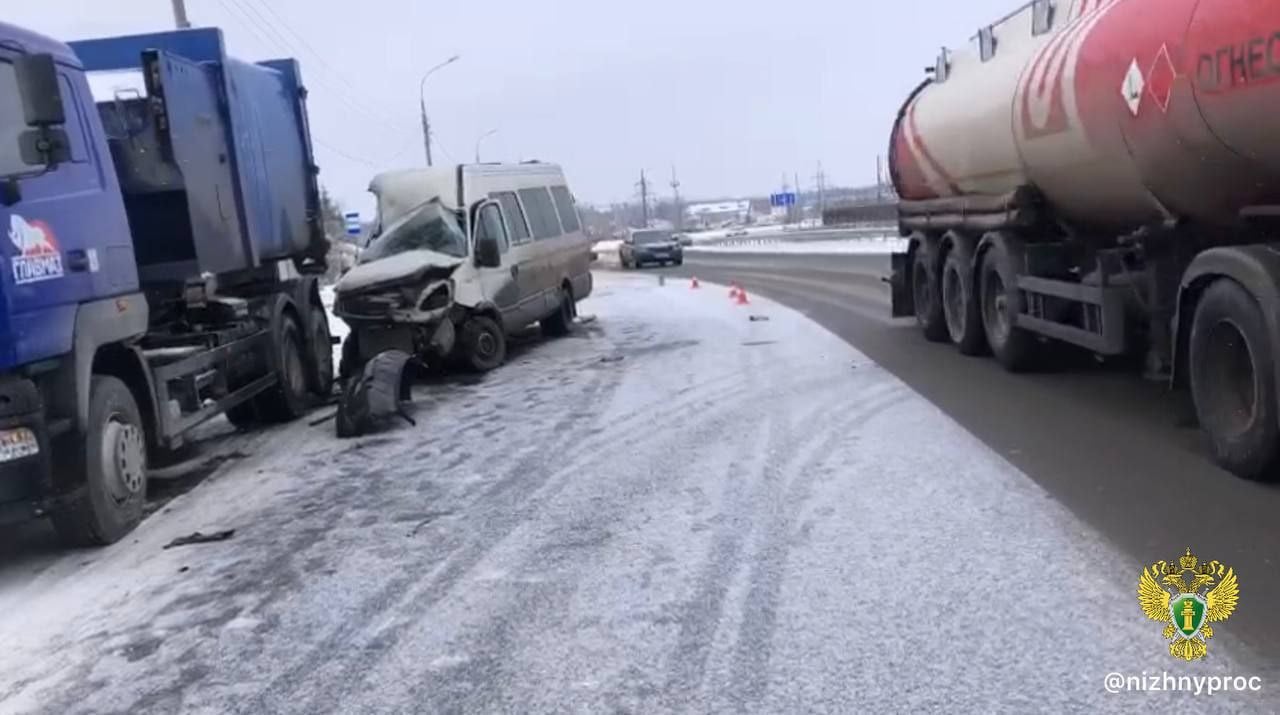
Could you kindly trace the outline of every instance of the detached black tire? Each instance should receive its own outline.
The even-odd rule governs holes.
[[[940,292],[940,284],[934,268],[934,252],[928,245],[921,243],[913,255],[912,284],[916,319],[926,339],[933,342],[944,342],[949,339]]]
[[[539,322],[544,335],[552,337],[560,337],[568,335],[571,331],[574,317],[574,300],[569,290],[562,288],[560,292],[560,300],[556,312]]]
[[[59,464],[59,482],[77,485],[51,515],[54,527],[63,543],[73,547],[96,546],[114,543],[132,531],[141,522],[146,496],[147,445],[142,417],[134,397],[123,381],[111,376],[93,376],[90,385],[88,424],[84,444],[79,446],[76,456]]]
[[[954,243],[944,263],[941,281],[941,299],[949,337],[962,354],[973,356],[984,354],[987,349],[987,341],[982,319],[982,310],[973,278],[972,244],[967,240],[960,239]]]
[[[277,351],[277,386],[264,392],[256,400],[259,415],[265,420],[281,423],[291,421],[305,414],[308,404],[307,362],[304,353],[304,341],[297,324],[293,318],[287,317],[282,319],[279,331],[273,346]]]
[[[1270,481],[1277,479],[1280,464],[1280,423],[1277,418],[1277,390],[1270,336],[1259,305],[1252,295],[1238,283],[1229,279],[1219,279],[1205,290],[1194,315],[1189,346],[1189,369],[1192,395],[1201,427],[1208,434],[1216,463],[1238,476],[1249,480]]]
[[[979,281],[981,316],[987,342],[994,357],[1010,372],[1020,372],[1032,369],[1036,360],[1037,345],[1035,336],[1027,330],[1016,327],[1016,316],[1023,312],[1022,292],[1017,288],[1017,269],[1008,249],[1002,241],[994,241],[983,255]]]
[[[460,332],[459,357],[465,367],[473,371],[481,373],[488,372],[502,365],[505,360],[507,348],[505,334],[501,326],[492,318],[482,315],[476,315],[467,319]]]
[[[309,319],[310,327],[308,333],[311,343],[310,358],[307,362],[307,381],[311,392],[323,399],[328,398],[333,394],[334,376],[333,348],[328,320],[322,306],[312,306]]]

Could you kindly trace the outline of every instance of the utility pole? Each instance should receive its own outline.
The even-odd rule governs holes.
[[[877,154],[876,178],[877,202],[883,202],[882,162],[882,157]]]
[[[677,231],[683,230],[683,209],[679,190],[680,184],[676,176],[676,171],[674,165],[672,167],[672,175],[671,186],[673,190],[674,199],[675,219],[675,227]]]
[[[643,168],[640,173],[640,180],[638,184],[640,188],[642,209],[642,228],[647,228],[649,224],[648,185],[648,184]]]
[[[792,207],[794,213],[802,223],[803,220],[803,206],[801,202],[801,184],[798,176],[798,172],[794,172],[796,200]]]
[[[178,29],[186,29],[191,27],[186,11],[185,0],[172,0],[172,4],[175,27]]]
[[[825,215],[825,174],[823,170],[821,161],[817,161],[817,172],[814,177],[818,194],[818,210],[820,219]]]
[[[423,75],[420,81],[420,117],[422,126],[427,166],[433,166],[431,147],[431,132],[425,104],[425,84],[428,78],[436,71],[460,59],[460,55],[455,55],[434,66]]]

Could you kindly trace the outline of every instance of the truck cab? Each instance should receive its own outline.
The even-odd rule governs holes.
[[[249,65],[227,57],[219,30],[204,29],[64,43],[0,22],[0,259],[0,521],[49,514],[67,542],[79,545],[109,543],[129,532],[141,520],[149,458],[181,446],[190,429],[222,413],[244,426],[266,413],[283,420],[300,414],[308,391],[324,394],[332,382],[331,346],[316,283],[328,248],[319,219],[318,187],[298,66],[290,59]],[[112,75],[129,76],[133,86],[119,88]]]

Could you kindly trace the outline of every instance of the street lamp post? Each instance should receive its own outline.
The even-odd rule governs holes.
[[[420,82],[420,110],[427,164],[429,167],[433,165],[431,149],[431,144],[430,127],[425,105],[425,83],[429,76],[438,70],[460,59],[460,55],[455,55],[428,70],[423,76]]]
[[[477,138],[475,145],[475,163],[481,163],[480,152],[480,146],[484,139],[498,132],[498,129],[494,128],[486,132]]]

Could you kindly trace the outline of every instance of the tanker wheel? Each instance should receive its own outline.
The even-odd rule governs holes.
[[[961,353],[967,355],[981,355],[987,350],[987,344],[982,318],[982,311],[973,279],[972,243],[965,239],[957,239],[944,262],[941,284],[942,301],[946,325],[950,339],[958,348]]]
[[[1035,363],[1036,340],[1034,335],[1025,329],[1016,327],[1016,316],[1023,312],[1023,300],[1021,291],[1017,287],[1017,270],[1010,252],[1003,241],[994,241],[983,255],[979,281],[981,315],[987,342],[994,357],[1009,371],[1018,372],[1031,369]]]
[[[1211,442],[1215,460],[1220,466],[1245,479],[1270,481],[1277,478],[1280,464],[1280,425],[1277,418],[1277,391],[1270,338],[1262,312],[1256,300],[1238,282],[1221,278],[1206,289],[1196,309],[1189,344],[1189,370],[1192,394],[1200,424]]]
[[[921,243],[913,255],[912,280],[912,287],[916,319],[926,339],[933,342],[945,342],[949,336],[945,319],[938,279],[935,270],[934,252],[926,243]]]

